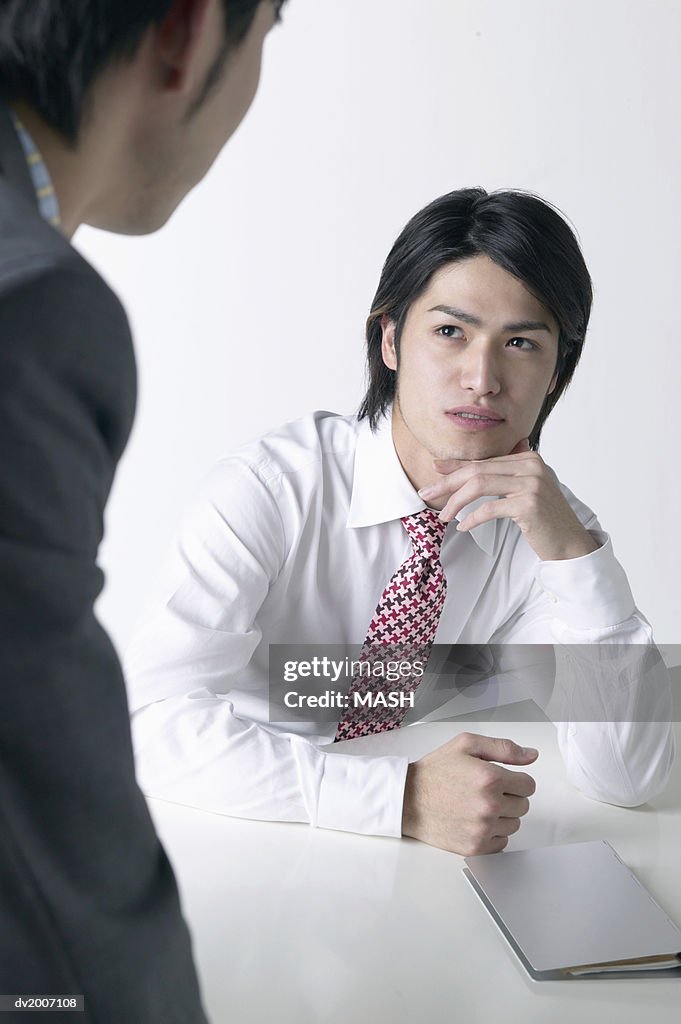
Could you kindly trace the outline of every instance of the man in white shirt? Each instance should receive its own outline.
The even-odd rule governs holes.
[[[668,676],[654,648],[650,626],[636,608],[626,577],[594,514],[562,485],[536,452],[543,422],[572,377],[586,332],[592,297],[589,275],[572,231],[554,210],[534,197],[512,192],[488,194],[479,189],[454,192],[431,203],[408,223],[388,256],[367,324],[369,386],[358,417],[316,412],[267,435],[218,463],[202,490],[171,554],[161,592],[133,643],[126,662],[139,783],[147,794],[221,813],[393,836],[407,835],[464,854],[501,851],[527,811],[535,785],[530,775],[501,765],[529,766],[538,753],[507,740],[465,733],[410,766],[403,757],[352,756],[330,746],[337,726],[304,721],[284,726],[268,721],[268,653],[270,644],[361,644],[385,586],[412,550],[401,520],[430,506],[447,522],[440,557],[448,588],[434,641],[449,644],[550,644],[570,652],[572,670],[557,731],[568,777],[593,798],[633,807],[656,795],[666,783],[674,754]],[[629,653],[617,660],[617,690],[606,676],[614,648]]]

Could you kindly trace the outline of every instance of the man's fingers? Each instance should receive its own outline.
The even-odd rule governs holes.
[[[464,733],[459,738],[460,744],[466,753],[484,760],[498,762],[504,764],[513,764],[522,765],[529,764],[536,760],[539,752],[534,748],[521,746],[506,738],[497,738],[471,733]]]
[[[524,491],[527,487],[527,478],[515,473],[497,473],[488,472],[477,474],[464,482],[451,493],[460,508],[482,495],[493,496],[505,496]],[[445,485],[445,493],[448,493],[448,489]],[[438,489],[443,490],[442,486]]]
[[[494,838],[501,837],[507,837],[517,832],[521,826],[520,818],[512,818],[500,817],[494,827]]]
[[[520,818],[529,812],[530,805],[529,798],[505,793],[501,801],[499,816],[505,818]]]
[[[539,755],[536,749],[522,747],[509,739],[464,732],[408,766],[405,788],[402,833],[448,850],[469,855],[499,852],[507,845],[508,837],[519,830],[523,816],[529,811],[529,798],[535,791],[535,781],[523,771],[506,769],[502,764],[530,764]]]
[[[433,468],[438,474],[447,475],[466,469],[489,465],[495,465],[500,466],[526,459],[530,456],[531,460],[540,460],[538,455],[530,449],[529,444],[525,448],[520,447],[521,442],[507,455],[494,456],[484,459],[463,461],[454,459],[450,460],[438,459],[433,460]]]
[[[507,494],[515,478],[520,485],[524,477],[537,475],[541,470],[534,457],[534,453],[523,453],[515,456],[507,456],[501,459],[490,459],[468,464],[464,467],[448,473],[444,468],[438,469],[441,478],[419,490],[419,496],[426,500],[460,492],[468,485],[475,483],[482,494]]]
[[[507,837],[495,837],[487,843],[485,853],[494,853],[501,852],[507,846],[509,841]]]
[[[458,522],[456,528],[458,532],[467,532],[484,522],[504,518],[512,519],[521,513],[522,509],[518,502],[518,496],[492,498],[485,502]],[[448,521],[448,514],[445,507],[440,514],[439,518],[444,522]]]
[[[503,793],[508,796],[522,797],[526,798],[532,796],[536,789],[536,783],[532,777],[523,772],[512,771],[502,768],[498,768],[501,775],[503,789]]]
[[[508,516],[513,513],[518,514],[524,506],[518,502],[518,497],[522,498],[524,488],[522,483],[517,476],[510,476],[500,477],[494,476],[487,479],[477,478],[471,480],[456,490],[448,500],[440,513],[441,521],[450,521],[460,513],[462,509],[482,496],[493,496],[486,511],[488,515],[492,513],[497,517],[499,512],[498,501],[508,499],[512,503],[504,505],[504,514]],[[466,519],[471,518],[476,513],[471,513]]]
[[[436,472],[440,474],[450,474],[460,469],[464,468],[470,464],[470,460],[459,460],[455,459],[445,460],[435,459],[433,462],[433,466]]]

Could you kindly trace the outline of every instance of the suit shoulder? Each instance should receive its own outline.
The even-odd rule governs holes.
[[[57,372],[62,379],[68,377],[79,392],[92,391],[128,405],[133,402],[136,376],[135,358],[129,322],[120,300],[98,274],[80,257],[67,251],[48,260],[38,257],[0,280],[0,361],[25,367],[38,363],[47,372]]]
[[[3,257],[0,263],[0,401],[7,404],[7,414],[0,422],[6,432],[17,429],[19,423],[9,424],[10,410],[21,406],[32,418],[32,430],[36,433],[38,408],[43,422],[53,424],[40,435],[47,444],[57,418],[61,423],[70,416],[79,423],[77,431],[82,439],[89,431],[96,444],[103,439],[110,455],[118,459],[130,431],[136,400],[136,365],[129,324],[122,304],[101,277],[65,240],[50,241],[51,245],[34,245],[39,233],[31,235],[31,245],[9,252],[5,239],[0,247]]]
[[[80,318],[101,315],[113,326],[128,333],[129,327],[126,313],[118,297],[99,274],[74,250],[67,247],[66,251],[48,253],[38,252],[4,263],[0,268],[0,309],[15,303],[19,306],[26,304],[39,314],[42,303],[48,302],[51,316],[58,319],[60,315],[72,315]]]
[[[73,300],[58,304],[51,312],[56,315],[62,306],[68,311],[75,301],[85,303],[87,313],[91,316],[99,309],[108,317],[112,317],[118,329],[128,330],[127,318],[119,299],[99,274],[71,244],[68,240],[44,221],[34,208],[12,190],[0,178],[0,304],[14,299],[34,302],[38,296],[43,299],[50,294]]]

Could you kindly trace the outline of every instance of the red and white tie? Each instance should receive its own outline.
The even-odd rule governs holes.
[[[412,542],[413,553],[399,567],[384,590],[370,624],[359,657],[360,662],[375,663],[390,660],[404,660],[426,662],[435,637],[446,595],[446,580],[440,560],[440,552],[446,526],[434,511],[426,508],[401,520]],[[339,722],[335,742],[398,728],[407,713],[408,707],[378,708],[353,706],[354,693],[362,694],[393,691],[399,686],[399,692],[407,694],[413,691],[422,678],[417,674],[400,679],[399,684],[390,684],[383,678],[359,672],[354,676],[349,692],[349,708]]]

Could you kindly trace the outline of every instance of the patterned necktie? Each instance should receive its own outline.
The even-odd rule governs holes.
[[[375,670],[381,663],[419,660],[425,665],[435,637],[446,595],[446,580],[440,560],[440,551],[446,526],[434,511],[427,508],[401,520],[412,542],[413,553],[402,563],[384,590],[368,629],[367,635],[359,656],[359,664],[367,663]],[[409,707],[381,707],[357,706],[354,695],[381,692],[411,693],[420,681],[421,675],[400,676],[398,683],[385,682],[385,674],[367,674],[359,670],[353,678],[348,696],[350,705],[338,725],[335,741],[358,737],[399,727]]]

